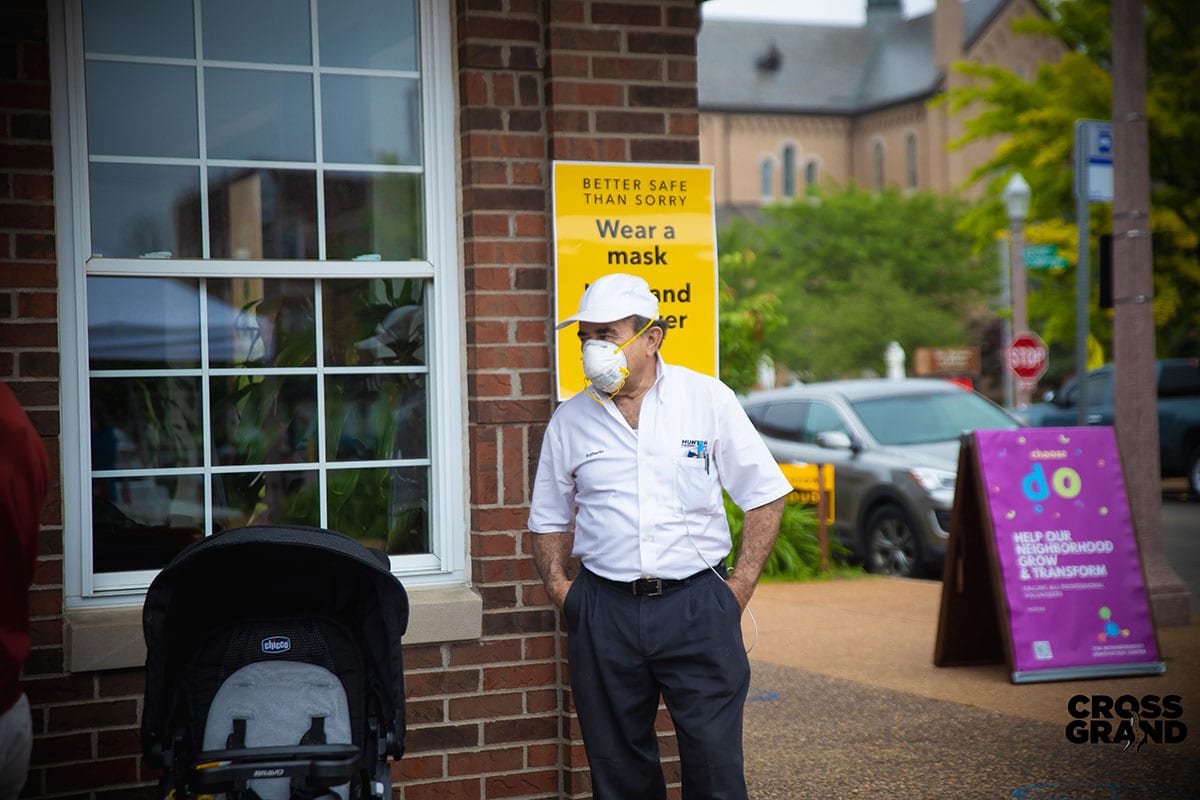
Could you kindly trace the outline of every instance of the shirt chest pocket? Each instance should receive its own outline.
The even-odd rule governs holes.
[[[721,503],[719,484],[707,458],[703,457],[675,457],[674,464],[675,495],[680,508],[684,513],[701,512],[710,512],[716,510]]]

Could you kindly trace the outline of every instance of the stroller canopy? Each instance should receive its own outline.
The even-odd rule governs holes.
[[[378,686],[391,753],[397,759],[404,753],[405,705],[401,640],[408,623],[408,600],[404,588],[391,573],[387,556],[341,533],[303,526],[258,526],[228,530],[192,544],[177,555],[152,582],[145,603],[142,622],[147,649],[142,739],[148,763],[162,767],[162,749],[171,745],[180,678],[194,649],[209,633],[231,623],[249,619],[278,616],[320,616],[336,620],[357,635],[363,646],[370,685]]]

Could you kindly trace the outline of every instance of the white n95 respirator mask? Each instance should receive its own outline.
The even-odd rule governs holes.
[[[623,386],[629,374],[626,357],[621,348],[611,342],[593,339],[582,343],[582,366],[585,377],[596,389],[610,395],[616,394]]]

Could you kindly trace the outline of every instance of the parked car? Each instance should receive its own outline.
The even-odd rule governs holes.
[[[1161,474],[1163,478],[1186,477],[1193,497],[1200,497],[1200,358],[1178,358],[1157,361],[1155,369],[1159,430]],[[1046,402],[1031,405],[1013,413],[1026,424],[1039,427],[1074,426],[1078,424],[1078,381],[1074,379],[1047,396]],[[1087,372],[1086,388],[1086,425],[1114,426],[1114,370],[1111,364]]]
[[[1015,429],[1020,424],[1000,407],[975,392],[944,380],[915,378],[845,380],[766,390],[743,397],[743,405],[777,462],[834,465],[834,532],[869,571],[911,577],[940,575],[949,533],[949,520],[955,489],[959,443],[963,432],[979,429]]]

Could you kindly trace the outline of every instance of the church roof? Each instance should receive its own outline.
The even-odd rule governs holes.
[[[887,11],[860,27],[719,19],[704,19],[698,39],[698,88],[700,109],[821,114],[852,114],[935,94],[942,77],[934,65],[932,13],[904,20],[898,13]],[[963,0],[964,51],[976,40],[1008,0]]]

